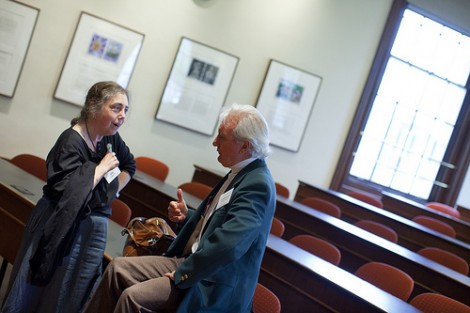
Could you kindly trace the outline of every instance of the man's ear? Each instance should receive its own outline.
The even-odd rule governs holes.
[[[251,142],[247,140],[246,140],[243,142],[242,149],[245,152],[251,152]]]

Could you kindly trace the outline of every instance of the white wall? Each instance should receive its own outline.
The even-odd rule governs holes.
[[[71,118],[79,114],[79,107],[52,98],[81,10],[130,28],[145,34],[144,44],[128,88],[131,95],[131,113],[120,132],[136,156],[147,155],[160,159],[171,167],[167,182],[176,185],[191,179],[195,164],[226,171],[216,162],[216,153],[211,145],[213,138],[153,119],[179,43],[180,37],[184,36],[228,52],[241,58],[227,98],[227,105],[233,102],[255,104],[268,65],[271,58],[322,76],[322,84],[300,150],[296,153],[273,147],[273,155],[267,160],[276,180],[288,186],[292,196],[296,192],[298,179],[324,187],[328,187],[380,38],[392,0],[289,0],[208,0],[142,0],[138,1],[120,0],[84,0],[80,1],[62,0],[27,0],[21,1],[40,9],[39,18],[14,98],[0,97],[0,156],[11,157],[25,151],[45,157],[60,132],[68,126]],[[196,3],[207,3],[203,7]]]

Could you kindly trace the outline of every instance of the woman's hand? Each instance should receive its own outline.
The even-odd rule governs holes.
[[[96,186],[106,173],[115,168],[119,166],[119,161],[114,152],[107,152],[106,154],[97,166],[95,170],[94,183],[94,187]]]
[[[113,152],[107,152],[106,154],[98,165],[99,168],[100,166],[103,170],[105,174],[106,173],[111,170],[119,166],[119,161],[117,158],[115,153]]]

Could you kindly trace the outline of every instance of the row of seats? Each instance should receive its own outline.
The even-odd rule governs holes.
[[[430,247],[423,251],[420,251],[423,255],[464,274],[468,274],[468,266],[467,262],[458,256],[441,249]],[[19,154],[8,161],[39,178],[46,181],[47,179],[45,160],[37,156],[29,154]],[[167,178],[169,171],[169,167],[164,163],[160,161],[149,157],[142,156],[136,158],[137,168],[142,171],[158,179],[163,181]],[[355,223],[355,225],[372,233],[395,243],[398,243],[398,237],[395,231],[387,226],[373,221],[363,220]],[[301,203],[308,206],[337,218],[341,218],[341,209],[336,205],[326,200],[314,197],[302,199]],[[130,208],[122,201],[116,198],[111,205],[113,212],[110,218],[117,223],[125,227],[131,218],[132,212]],[[422,225],[440,232],[455,238],[455,231],[451,226],[440,221],[426,216],[417,216],[412,220]],[[198,198],[203,199],[208,195],[212,188],[209,186],[196,182],[188,182],[178,186],[184,191]],[[364,193],[356,192],[350,192],[349,195],[357,199],[379,207],[381,207],[381,201],[377,198]],[[284,224],[275,218],[273,222],[272,232],[280,237],[284,230]],[[276,182],[276,189],[277,193],[285,197],[289,197],[289,189]],[[435,202],[429,204],[431,207],[451,210]]]
[[[364,280],[376,286],[405,301],[408,301],[414,287],[414,280],[405,272],[393,266],[380,262],[369,262],[359,267],[354,274]],[[339,249],[327,241],[310,235],[305,234],[292,237],[289,242],[337,266],[339,265],[341,258],[341,253]],[[470,308],[462,303],[448,297],[435,293],[424,293],[413,298],[409,303],[424,312],[466,312]],[[427,256],[434,260],[434,251],[438,250],[438,257],[443,250],[435,248],[426,248],[422,250],[422,255]],[[283,228],[278,226],[274,232],[282,236],[281,232]],[[281,225],[281,221],[276,218],[273,225]]]
[[[414,287],[414,281],[410,275],[403,271],[395,267],[385,263],[379,262],[369,262],[359,267],[354,273],[358,277],[395,296],[404,301],[408,301]],[[439,312],[444,313],[449,312],[469,312],[470,307],[449,297],[434,293],[424,293],[414,297],[409,303],[424,312]],[[337,266],[338,266],[341,260],[341,252],[337,247],[325,240],[310,235],[304,234],[292,237],[289,242]],[[445,251],[435,248],[425,248],[419,251],[424,256],[437,261],[435,257],[441,257]],[[279,236],[283,234],[283,228],[282,223],[279,219],[275,218],[273,225],[277,225],[272,233]],[[468,273],[468,264],[466,270]]]
[[[379,262],[370,262],[363,265],[355,271],[355,275],[405,301],[409,299],[414,287],[414,281],[407,273],[393,266]],[[449,297],[435,293],[423,293],[413,298],[409,303],[424,312],[469,312],[470,307]],[[304,234],[292,237],[289,242],[337,266],[339,265],[341,258],[341,252],[337,247],[325,240]],[[469,273],[469,265],[464,259],[450,252],[434,247],[426,247],[416,252],[421,255],[465,275]],[[368,220],[363,220],[355,223],[356,226],[395,243],[398,243],[398,235],[393,229],[383,224]],[[314,197],[302,199],[301,203],[337,218],[341,218],[341,209],[336,205],[326,200]],[[412,221],[455,238],[456,234],[452,227],[438,220],[424,216],[417,216]],[[370,197],[358,192],[348,194],[357,199],[381,208],[384,207],[379,199]],[[274,216],[271,233],[279,237],[284,234],[285,228],[281,220]]]
[[[37,156],[29,154],[20,154],[9,160],[9,161],[37,177],[45,181],[47,180],[47,176],[45,164],[45,160]],[[140,170],[162,181],[165,181],[169,173],[169,166],[165,164],[165,163],[153,158],[144,156],[135,157],[137,168]],[[362,201],[380,208],[384,208],[381,199],[363,192],[352,191],[348,193],[348,195]],[[450,215],[455,217],[460,218],[460,213],[457,209],[445,204],[437,202],[430,202],[426,204],[426,206],[433,209]],[[290,194],[289,189],[276,181],[276,191],[278,195],[288,198]],[[334,208],[329,214],[339,218],[340,211]]]
[[[325,240],[308,235],[299,235],[290,239],[291,243],[338,266],[341,259],[341,251]],[[360,267],[355,274],[385,290],[389,285],[393,286],[395,280],[388,279],[385,285],[380,281],[374,281],[375,277],[384,276],[373,274],[374,270],[380,272],[386,268],[390,271],[394,272],[393,278],[410,276],[395,268],[391,269],[389,265],[383,263],[371,262]],[[462,262],[458,266],[452,253],[436,248],[428,247],[417,252],[422,255],[465,274],[468,274],[468,265],[465,260],[460,258]],[[23,154],[11,159],[10,162],[20,167],[41,179],[47,180],[45,160],[32,155]],[[137,157],[136,161],[138,169],[164,182],[169,172],[169,167],[158,160],[146,157]],[[399,240],[396,232],[387,226],[371,221],[359,221],[355,225],[395,243]],[[320,198],[311,197],[303,200],[302,204],[309,206],[337,218],[341,218],[341,210],[338,206]],[[132,215],[131,209],[123,201],[116,199],[111,205],[113,212],[110,218],[121,225],[126,226]],[[256,310],[256,303],[270,302],[269,307],[278,305],[280,312],[280,304],[275,294],[265,287],[258,284],[254,302],[254,311],[259,312],[268,305],[262,304]],[[210,186],[195,182],[188,182],[179,186],[183,191],[201,199],[205,198],[212,189]],[[349,193],[350,196],[378,207],[382,207],[380,200],[360,193]],[[281,238],[285,228],[280,220],[274,218],[271,232]],[[276,182],[276,190],[278,194],[287,198],[289,197],[289,189]],[[432,218],[423,217],[413,219],[419,223],[421,218],[423,225],[432,228]],[[408,299],[410,292],[406,298],[406,292],[402,290],[403,295],[394,295]],[[441,227],[448,235],[456,237],[446,229]]]
[[[169,167],[164,163],[156,159],[144,156],[140,156],[135,158],[137,167],[140,171],[144,172],[149,175],[153,176],[153,177],[162,181],[165,181],[169,173]],[[275,184],[277,194],[282,196],[288,198],[290,194],[288,188],[277,182]],[[194,187],[200,189],[207,189],[203,187],[201,187]],[[197,190],[198,194],[201,191]]]
[[[408,301],[414,287],[414,280],[405,272],[397,268],[382,262],[370,262],[363,265],[356,270],[355,275],[381,289],[382,289],[404,301]],[[423,312],[432,313],[470,313],[470,307],[449,297],[436,293],[428,293],[420,294],[411,299],[410,304]]]
[[[454,228],[450,225],[444,222],[434,218],[421,215],[417,215],[412,220],[417,223],[451,237],[456,239],[456,232]],[[347,195],[364,202],[383,209],[383,204],[381,200],[374,196],[360,192],[354,191],[347,194]],[[445,213],[454,217],[460,218],[460,212],[456,209],[448,205],[442,203],[436,202],[428,202],[426,206],[437,211]]]
[[[431,217],[420,215],[412,219],[414,222],[456,239],[456,231],[451,225]],[[323,199],[315,197],[308,197],[301,200],[300,203],[337,218],[341,218],[341,209],[336,205]],[[391,241],[396,243],[398,241],[398,237],[395,231],[389,227],[385,225],[370,221],[359,221],[356,225]],[[360,193],[353,193],[355,198]],[[358,197],[361,201],[365,198]],[[368,203],[373,203],[373,201],[369,201]],[[370,198],[376,200],[375,198]]]
[[[429,208],[439,212],[444,213],[456,218],[461,218],[461,214],[456,208],[443,203],[437,202],[429,202],[424,205]],[[380,208],[384,207],[381,199],[375,196],[362,192],[352,191],[347,193],[348,195],[364,202]]]
[[[19,154],[8,161],[39,178],[45,181],[47,180],[46,168],[44,159],[34,155],[28,154]],[[169,173],[169,168],[165,163],[150,157],[141,156],[135,158],[137,167],[140,171],[144,172],[161,181],[165,181]],[[311,207],[315,208],[335,217],[340,218],[341,214],[341,210],[335,205],[321,199],[312,197],[313,198],[307,198],[301,202]],[[186,192],[199,198],[203,198],[211,191],[211,187],[197,182],[189,182],[178,186]],[[380,200],[358,192],[349,194],[361,200],[381,207]],[[289,198],[289,190],[284,186],[277,182],[275,182],[277,194]],[[122,204],[116,204],[116,206],[122,207]]]
[[[253,312],[258,313],[280,313],[281,309],[280,299],[270,290],[258,282],[253,299]],[[46,163],[45,159],[29,154],[19,154],[8,161],[44,181],[47,181],[47,176]],[[164,182],[169,172],[169,167],[161,161],[147,157],[136,157],[136,165],[138,169]],[[119,199],[115,199],[111,204],[112,212],[110,219],[122,226],[126,227],[132,216],[132,210],[127,204]],[[206,197],[212,189],[211,187],[197,182],[190,182],[179,185],[182,190],[198,198],[202,199]],[[4,257],[0,271],[0,285],[5,274],[7,263],[14,263],[14,257]],[[276,185],[276,189],[285,197],[289,196],[288,189],[280,185]],[[10,246],[1,251],[7,251],[12,249],[17,250],[16,244],[14,248]],[[6,218],[1,221],[10,223]],[[16,240],[22,236],[15,236]]]
[[[321,239],[306,235],[299,235],[288,240],[292,243],[322,258],[327,260],[336,265],[340,264],[338,258],[338,263],[331,261],[337,259],[339,250],[331,244]],[[465,275],[469,274],[469,265],[466,260],[451,252],[435,247],[426,247],[417,251],[417,253],[438,263]],[[363,229],[380,237],[398,244],[398,235],[393,229],[383,224],[369,220],[362,220],[355,223],[354,225]],[[322,199],[315,199],[315,201],[302,201],[302,204],[311,203],[312,207],[328,214],[328,210],[324,210],[324,208],[330,209],[334,207],[334,212],[339,208],[334,204]],[[285,229],[283,222],[274,216],[272,224],[271,233],[279,237],[283,236]],[[305,199],[312,200],[312,198]],[[319,206],[312,205],[319,204]]]
[[[395,243],[398,243],[398,236],[395,230],[386,225],[376,222],[368,220],[362,220],[355,223],[355,225],[372,233]],[[439,259],[440,263],[447,261],[443,264],[467,275],[468,273],[468,265],[466,261],[458,256],[444,250],[435,248],[432,253],[433,259],[435,261]],[[456,238],[456,231],[451,225],[431,217],[419,215],[412,219],[414,222],[453,238]],[[315,197],[308,197],[303,199],[300,203],[337,218],[341,218],[341,209],[336,205],[326,200]],[[348,194],[359,200],[367,200],[369,204],[377,203],[378,199],[356,192]]]
[[[387,291],[407,302],[414,286],[414,281],[408,274],[388,264],[377,262],[370,262],[361,266],[355,273],[359,277]],[[338,266],[342,257],[339,249],[325,240],[309,235],[299,235],[288,240],[293,244]],[[428,293],[419,295],[413,299],[410,303],[424,312],[428,312],[430,308],[435,309],[441,305],[451,307],[452,313],[459,308],[469,308],[465,305],[448,297],[437,294]],[[258,283],[253,301],[253,312],[280,312],[281,305],[276,295],[266,287]],[[468,274],[468,263],[457,256],[463,263],[456,262],[452,253],[437,248],[429,247],[417,251],[422,255],[463,273]],[[147,173],[163,181],[167,178],[169,168],[160,161],[145,157],[140,157],[136,159],[138,169]],[[398,237],[395,231],[388,226],[372,221],[364,220],[356,223],[357,226],[393,242],[398,243]],[[313,197],[305,199],[302,203],[337,218],[341,218],[341,211],[339,207],[325,200]],[[183,191],[201,199],[205,198],[213,188],[209,186],[195,182],[188,182],[179,186]],[[282,238],[285,228],[279,219],[274,217],[271,232]],[[349,195],[373,205],[383,207],[379,199],[369,199],[360,193],[351,193]],[[287,188],[276,182],[276,194],[289,198],[289,192]],[[414,222],[429,223],[426,219],[419,217]],[[436,304],[428,305],[435,302]]]

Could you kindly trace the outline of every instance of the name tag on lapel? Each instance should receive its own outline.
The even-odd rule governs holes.
[[[216,210],[225,205],[229,202],[233,191],[233,188],[228,191],[224,193],[220,196],[219,200],[215,209]]]
[[[109,184],[119,175],[121,171],[120,170],[118,167],[115,168],[107,172],[104,176],[106,180]]]

